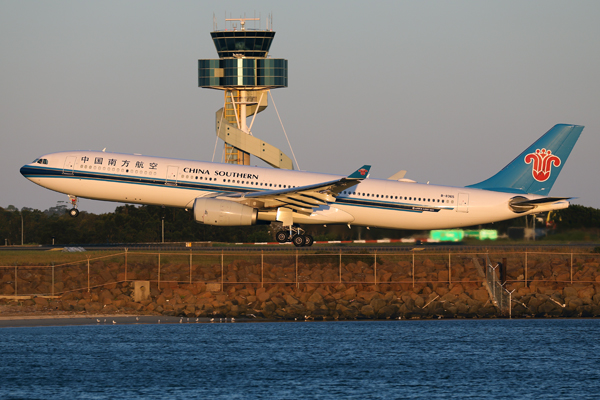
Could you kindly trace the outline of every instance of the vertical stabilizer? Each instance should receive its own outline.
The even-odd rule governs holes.
[[[576,125],[557,124],[500,171],[490,178],[479,183],[467,187],[477,188],[496,191],[548,195],[557,177],[561,171],[584,127]]]

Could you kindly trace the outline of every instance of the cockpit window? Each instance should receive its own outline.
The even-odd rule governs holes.
[[[37,159],[33,162],[35,163],[42,164],[48,164],[48,160],[46,159]]]

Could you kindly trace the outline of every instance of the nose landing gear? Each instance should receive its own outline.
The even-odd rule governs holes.
[[[68,212],[70,216],[74,218],[78,216],[79,214],[79,210],[77,209],[77,205],[78,199],[76,196],[68,195],[70,201],[73,207]]]

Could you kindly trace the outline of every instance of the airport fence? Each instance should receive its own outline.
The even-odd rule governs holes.
[[[499,307],[506,308],[505,294],[524,287],[546,288],[555,292],[573,284],[600,285],[600,254],[592,253],[523,252],[479,253],[414,251],[398,253],[388,252],[314,252],[292,251],[288,253],[254,252],[243,253],[222,251],[212,252],[190,250],[175,252],[128,251],[102,256],[83,256],[79,260],[47,265],[31,265],[15,262],[11,265],[0,265],[0,297],[43,296],[57,297],[69,292],[95,289],[113,284],[139,280],[150,281],[158,290],[171,285],[201,284],[210,285],[211,291],[225,291],[232,286],[247,285],[258,287],[277,285],[338,285],[384,286],[383,290],[410,291],[417,292],[425,286],[435,289],[441,286],[451,289],[458,285],[471,288],[485,286]]]

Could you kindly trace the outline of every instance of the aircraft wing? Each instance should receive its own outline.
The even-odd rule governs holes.
[[[271,190],[219,196],[216,198],[229,200],[241,203],[256,208],[265,210],[283,207],[289,208],[301,213],[310,215],[314,208],[330,203],[335,202],[337,195],[347,189],[354,186],[367,177],[371,166],[365,165],[346,177],[339,179],[310,185],[276,190]]]

